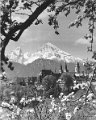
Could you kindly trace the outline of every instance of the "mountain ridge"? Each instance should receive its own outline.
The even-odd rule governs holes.
[[[47,43],[45,43],[41,48],[36,51],[38,52],[32,53],[27,52],[23,53],[20,47],[18,47],[9,54],[8,56],[11,61],[20,63],[26,65],[30,63],[31,63],[37,59],[41,58],[46,59],[61,61],[66,61],[67,63],[74,62],[74,63],[77,62],[82,62],[84,61],[80,58],[76,57],[74,57],[70,54],[62,50],[56,46],[49,42]]]
[[[40,58],[38,59],[37,59],[31,63],[30,63],[26,65],[15,62],[14,61],[12,67],[13,65],[14,69],[13,71],[11,70],[6,66],[4,66],[5,71],[6,69],[6,74],[8,78],[24,77],[27,77],[38,76],[41,70],[51,70],[56,73],[59,73],[60,67],[62,65],[63,72],[65,69],[65,62],[63,61],[57,61],[46,59]],[[77,64],[73,63],[67,63],[67,65],[69,72],[70,72],[74,73],[75,71],[75,65]],[[83,64],[80,63],[80,68],[81,72],[84,71],[84,67]]]
[[[78,61],[80,65],[80,71],[81,73],[86,70],[85,69],[85,68],[83,63],[87,61],[85,60],[84,62],[82,59],[73,57],[72,55],[60,49],[54,45],[50,43],[47,43],[45,44],[39,49],[34,53],[28,53],[30,52],[23,53],[21,48],[20,47],[16,48],[15,52],[14,49],[9,56],[9,58],[11,54],[12,55],[14,56],[11,56],[11,60],[13,64],[14,70],[12,71],[5,66],[7,76],[10,78],[19,77],[37,76],[40,72],[42,69],[53,70],[51,71],[56,72],[58,73],[60,69],[61,64],[64,71],[65,67],[65,63],[67,63],[67,65],[69,72],[75,73],[73,72],[75,72],[75,68]]]

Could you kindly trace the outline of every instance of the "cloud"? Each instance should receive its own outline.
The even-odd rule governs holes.
[[[90,39],[81,38],[75,41],[75,45],[81,44],[82,45],[89,45],[90,43]],[[96,44],[96,37],[95,36],[93,37],[94,39],[93,43]]]
[[[54,15],[54,12],[47,12],[47,9],[45,10],[40,14],[38,18],[40,19],[44,19],[49,17],[47,16],[51,14]]]
[[[24,22],[25,20],[25,18],[24,17],[16,16],[12,16],[12,20],[16,20],[18,22]]]
[[[47,35],[45,35],[46,30],[44,32],[43,29],[42,29],[43,27],[38,25],[38,26],[34,26],[34,25],[32,27],[29,28],[24,31],[21,37],[20,37],[20,41],[23,43],[26,44],[26,43],[30,43],[35,41],[35,42],[39,42],[45,40],[46,37],[47,37]],[[41,28],[42,27],[42,28]]]
[[[30,42],[38,40],[38,36],[32,36],[32,31],[29,30],[31,29],[26,29],[22,35],[21,38],[20,38],[23,43],[30,43]]]
[[[78,44],[86,45],[89,45],[89,40],[83,39],[85,38],[81,38],[75,41],[76,46]]]

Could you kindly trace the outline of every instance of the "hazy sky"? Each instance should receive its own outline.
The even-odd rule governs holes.
[[[83,39],[83,37],[88,31],[87,21],[84,21],[83,26],[79,28],[77,28],[73,27],[69,29],[68,26],[70,23],[70,22],[74,21],[76,17],[73,13],[66,18],[63,14],[59,15],[59,17],[58,19],[60,28],[58,30],[60,34],[61,35],[56,35],[54,30],[53,27],[48,25],[48,17],[45,10],[45,12],[43,12],[41,16],[39,17],[43,19],[43,24],[35,26],[36,25],[31,25],[22,35],[19,41],[17,42],[15,42],[11,41],[8,46],[6,50],[6,53],[8,53],[15,49],[17,48],[15,47],[21,47],[22,51],[25,52],[30,52],[32,53],[39,49],[42,45],[48,42],[49,42],[55,45],[66,52],[70,53],[72,56],[79,57],[85,59],[91,55],[91,52],[87,53],[87,46],[91,46],[90,45],[88,41]],[[94,48],[96,51],[96,36],[94,33]],[[25,20],[21,17],[15,16],[14,19],[21,20]],[[96,31],[95,32],[96,34]]]

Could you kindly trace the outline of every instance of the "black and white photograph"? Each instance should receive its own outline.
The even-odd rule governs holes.
[[[0,120],[96,120],[96,0],[0,0]]]

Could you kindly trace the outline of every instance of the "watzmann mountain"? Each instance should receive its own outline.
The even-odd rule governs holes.
[[[83,61],[82,59],[74,57],[70,54],[66,52],[65,52],[54,45],[50,43],[47,43],[43,45],[37,52],[33,53],[27,53],[29,52],[23,53],[22,51],[20,47],[19,47],[14,50],[8,55],[10,60],[15,62],[27,65],[27,64],[31,63],[36,60],[39,59],[46,59],[60,61],[66,61],[67,63],[71,63],[69,62],[73,63],[77,62],[77,61],[82,63]]]
[[[9,56],[10,61],[16,62],[22,64],[24,63],[24,55],[20,47],[18,47],[14,50],[10,52],[12,53],[8,54],[8,58]]]
[[[13,63],[14,70],[12,71],[6,67],[6,72],[8,76],[6,76],[10,78],[16,77],[20,77],[37,76],[39,74],[42,69],[48,69],[58,73],[60,69],[60,65],[62,65],[63,71],[65,68],[65,63],[67,63],[68,70],[71,72],[75,72],[75,67],[78,61],[80,65],[80,70],[81,72],[84,71],[83,60],[79,58],[74,57],[70,54],[60,49],[54,45],[50,43],[45,43],[47,44],[44,44],[41,48],[36,51],[38,52],[32,53],[28,53],[30,52],[23,53],[20,47],[17,48],[11,52],[8,56],[9,58]]]

